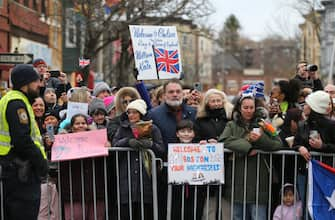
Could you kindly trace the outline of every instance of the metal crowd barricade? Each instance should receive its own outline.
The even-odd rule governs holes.
[[[76,160],[80,167],[79,173],[74,173],[73,167],[74,161],[58,162],[57,189],[58,193],[59,219],[65,219],[64,211],[64,195],[62,191],[63,187],[68,187],[69,195],[69,215],[68,219],[75,220],[80,220],[74,217],[74,213],[81,213],[82,219],[92,219],[96,220],[107,219],[121,219],[121,210],[120,179],[120,162],[121,158],[127,160],[128,188],[129,201],[132,201],[131,188],[132,183],[130,177],[132,171],[130,165],[131,163],[130,158],[132,153],[138,154],[138,162],[140,166],[139,173],[140,182],[141,186],[140,207],[141,212],[140,217],[141,220],[145,220],[144,210],[143,181],[144,166],[141,151],[135,151],[134,149],[125,147],[119,148],[114,147],[109,149],[109,157],[92,158],[88,158],[81,160]],[[152,196],[152,209],[149,214],[152,215],[152,219],[158,220],[157,184],[157,161],[161,161],[151,150],[147,150],[151,157],[151,174]],[[99,193],[104,195],[103,202],[103,208],[104,216],[99,218],[99,204],[101,204],[97,196]],[[3,184],[0,179],[1,201],[1,220],[5,219],[3,210],[5,206],[3,202]],[[66,184],[63,179],[65,172],[68,172],[69,177],[76,176],[80,176],[81,185],[75,185],[75,183],[78,179],[69,178]],[[42,219],[51,219],[52,211],[49,193],[46,197],[48,201],[48,214]],[[103,160],[103,176],[100,175],[97,169],[97,160]],[[73,193],[79,188],[80,193],[79,210],[78,207],[78,201],[73,200],[75,196]],[[91,177],[92,186],[89,190],[83,182],[88,180],[87,176]],[[115,200],[111,202],[111,192],[113,192],[112,187],[116,186],[116,193]],[[130,219],[135,219],[132,215],[132,202],[130,202],[128,210]],[[87,173],[87,170],[84,169],[84,162],[87,166],[87,161],[92,168],[91,173]],[[93,206],[87,207],[86,201],[89,197],[92,199],[91,204]],[[68,170],[61,169],[62,163],[68,163]],[[99,181],[103,181],[104,187],[99,188],[97,182]],[[89,209],[93,210],[88,217],[87,214]],[[115,176],[108,176],[113,172]],[[113,156],[114,160],[108,160]],[[1,165],[0,167],[0,174],[1,172]],[[113,184],[110,183],[114,180]],[[90,195],[94,196],[91,198]]]
[[[274,212],[277,205],[282,205],[283,203],[282,199],[279,201],[273,201],[277,194],[279,197],[283,197],[283,189],[285,173],[292,169],[293,171],[293,182],[295,194],[305,193],[302,215],[303,219],[309,219],[309,216],[307,206],[308,191],[307,186],[307,177],[305,184],[304,192],[300,192],[298,189],[298,182],[297,178],[298,174],[298,152],[290,150],[281,150],[283,151],[269,152],[258,151],[257,156],[256,183],[256,198],[254,203],[255,207],[255,219],[261,220],[259,210],[260,203],[259,205],[260,175],[260,163],[265,162],[268,170],[268,200],[266,206],[266,219],[271,220]],[[237,154],[225,149],[225,154],[231,154],[232,162],[231,171],[232,169],[232,192],[228,202],[226,198],[222,198],[222,193],[225,189],[225,185],[206,185],[206,201],[203,208],[202,220],[218,220],[235,219],[234,216],[235,186],[235,174],[243,175],[243,198],[242,219],[247,220],[252,213],[247,213],[247,193],[248,195],[247,187],[248,183],[247,179],[248,157],[244,157],[244,170],[236,170],[235,163]],[[171,220],[172,212],[175,211],[180,212],[181,219],[191,219],[185,213],[184,209],[185,205],[184,195],[185,185],[182,186],[181,200],[182,204],[179,210],[172,210],[173,203],[178,199],[172,196],[173,187],[176,185],[169,184],[168,188],[167,205],[167,220]],[[327,153],[311,152],[312,158],[322,161],[331,161],[330,165],[335,166],[335,154]],[[215,196],[217,208],[217,214],[209,216],[209,210],[213,203],[209,204],[211,198],[210,191],[212,187],[218,188],[217,193]],[[196,207],[197,201],[197,195],[195,195],[193,201],[194,207],[193,218],[194,220],[198,219],[195,214],[198,207]],[[290,157],[293,159],[294,167],[285,167],[286,159]],[[230,212],[224,213],[223,208],[223,206],[227,205],[227,201],[230,206],[228,208]],[[279,175],[280,182],[273,184],[273,177]],[[274,167],[274,156],[279,163],[281,167]],[[266,156],[267,160],[265,161],[261,159],[261,155]],[[198,186],[194,186],[196,194]],[[277,183],[277,189],[273,188]],[[297,202],[297,196],[294,200]],[[225,161],[225,167],[227,162]],[[227,212],[227,206],[225,209]],[[296,210],[296,205],[294,207]]]
[[[76,187],[81,187],[81,205],[82,219],[88,219],[85,215],[87,209],[84,200],[88,197],[88,193],[93,193],[93,215],[91,219],[100,220],[98,216],[98,204],[97,193],[103,191],[104,197],[104,219],[121,219],[120,172],[120,155],[124,153],[127,160],[128,192],[128,199],[132,199],[131,192],[131,182],[130,155],[134,150],[130,148],[110,148],[109,153],[116,158],[108,168],[108,159],[103,157],[103,176],[104,188],[97,188],[96,158],[90,158],[92,167],[92,189],[86,192],[83,185],[79,186],[73,185],[73,181],[70,177],[68,184],[70,195],[70,219],[74,219],[74,213],[78,208],[74,206],[73,195],[73,189]],[[283,196],[284,177],[289,168],[293,170],[293,182],[295,193],[298,193],[298,152],[292,151],[260,152],[254,157],[257,157],[256,181],[256,198],[254,203],[256,208],[255,213],[256,219],[259,219],[259,206],[260,174],[259,169],[262,162],[261,155],[268,157],[266,161],[268,168],[268,195],[266,219],[271,219],[276,206],[282,204],[282,200],[274,202],[274,197],[279,195]],[[248,193],[247,188],[248,183],[247,178],[248,161],[246,156],[244,159],[244,170],[236,170],[235,163],[237,155],[226,149],[225,154],[231,154],[232,168],[232,193],[229,199],[222,197],[222,193],[225,189],[225,184],[216,186],[210,185],[202,186],[206,194],[204,198],[206,200],[203,207],[197,207],[197,199],[202,198],[198,196],[200,187],[194,187],[194,198],[193,202],[194,206],[193,215],[196,220],[196,213],[198,209],[203,208],[202,220],[220,220],[233,219],[235,195],[235,173],[243,176],[243,219],[247,219],[247,202],[246,198]],[[154,220],[158,220],[158,209],[157,180],[157,168],[158,162],[162,160],[155,157],[154,153],[149,150],[151,156],[152,210],[152,215]],[[143,180],[142,175],[144,171],[142,154],[138,152],[140,167],[141,199],[140,209],[141,211],[140,220],[145,220],[144,209]],[[58,172],[58,181],[57,186],[59,198],[59,219],[64,219],[64,205],[62,195],[62,172]],[[329,164],[335,167],[335,154],[331,154],[311,152],[313,158]],[[168,185],[168,195],[159,195],[167,197],[167,220],[171,219],[171,209],[172,205],[175,200],[172,196],[172,191],[173,185]],[[277,184],[280,188],[276,190],[272,180],[275,175],[274,170],[274,161],[279,159],[281,171],[277,166],[276,168],[280,170],[279,176],[281,181]],[[209,216],[209,210],[214,207],[210,203],[211,197],[210,192],[213,187],[217,187],[214,204],[216,203],[217,207],[217,215]],[[185,219],[185,199],[184,195],[186,188],[182,186],[181,200],[182,204],[179,210],[181,214],[181,219]],[[3,185],[1,180],[0,184],[1,200],[1,219],[4,219],[3,210],[5,206],[3,199]],[[115,169],[116,186],[110,185],[110,168]],[[308,219],[307,202],[307,194],[304,201],[303,219]],[[286,167],[286,159],[290,157],[293,158],[294,167]],[[85,173],[83,169],[83,160],[79,163],[81,168],[80,175],[81,180],[85,180]],[[110,189],[116,187],[116,198],[112,201]],[[128,208],[130,220],[135,219],[132,215],[132,202]],[[71,161],[68,172],[72,176]],[[116,202],[116,208],[112,205]],[[306,187],[304,193],[308,192]],[[47,219],[51,218],[49,213]],[[59,162],[58,168],[61,166]]]

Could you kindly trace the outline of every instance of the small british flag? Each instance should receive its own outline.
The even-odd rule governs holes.
[[[79,65],[80,67],[84,67],[90,64],[90,59],[87,59],[79,58]]]
[[[158,71],[164,71],[170,73],[177,74],[180,72],[179,59],[179,55],[178,50],[171,50],[171,51],[160,48],[156,48],[154,49],[155,53],[155,57]]]

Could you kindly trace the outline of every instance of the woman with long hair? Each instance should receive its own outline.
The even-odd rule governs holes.
[[[266,128],[261,126],[262,125],[257,116],[254,97],[249,95],[242,95],[233,110],[233,120],[228,122],[218,141],[224,141],[224,146],[234,152],[236,156],[230,155],[228,161],[225,161],[225,168],[226,174],[225,179],[224,200],[230,201],[232,193],[234,194],[233,206],[234,206],[233,218],[238,219],[267,219],[267,212],[269,177],[268,159],[266,155],[257,156],[257,150],[268,151],[274,151],[280,149],[282,144],[279,137]],[[246,202],[245,216],[243,216],[243,203]],[[256,202],[258,205],[258,216],[255,215]],[[247,176],[241,175],[245,170],[247,164]],[[234,162],[235,164],[235,173],[232,173],[232,168]],[[234,179],[234,187],[232,185],[232,179]],[[244,178],[247,178],[244,186]],[[234,188],[234,192],[232,192],[232,187]],[[227,218],[231,217],[228,214]],[[246,197],[243,196],[245,192]]]

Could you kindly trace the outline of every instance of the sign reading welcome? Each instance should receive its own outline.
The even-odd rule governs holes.
[[[201,145],[199,144],[192,143],[188,144],[168,144],[168,182],[174,184],[182,184],[187,183],[191,185],[202,185],[211,183],[215,184],[224,183],[224,164],[223,143],[211,144],[210,143]]]
[[[130,25],[129,27],[131,36],[136,67],[139,73],[137,79],[139,80],[162,79],[180,78],[180,74],[182,71],[180,52],[176,27],[172,26],[152,26]]]
[[[104,156],[108,156],[108,149],[105,145],[107,141],[107,134],[106,129],[95,130],[91,131],[74,133],[55,135],[55,141],[52,147],[51,156],[51,161],[61,161],[78,159],[85,158]]]

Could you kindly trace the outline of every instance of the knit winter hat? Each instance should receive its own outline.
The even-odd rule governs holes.
[[[103,82],[100,82],[96,84],[93,90],[93,96],[97,96],[100,93],[104,91],[108,91],[109,93],[111,92],[110,88],[107,83]]]
[[[40,76],[32,66],[28,64],[19,64],[15,66],[11,73],[11,80],[14,89],[20,89],[21,87],[37,80],[40,79]]]
[[[47,65],[45,61],[43,59],[39,58],[35,59],[33,61],[33,66],[36,67],[39,65],[44,64],[42,65]]]
[[[127,112],[129,108],[130,109],[134,109],[141,113],[143,115],[145,115],[147,112],[147,106],[144,100],[141,99],[137,99],[129,103],[126,109]]]
[[[89,114],[92,115],[94,114],[99,110],[105,113],[106,116],[107,114],[107,113],[103,100],[102,100],[98,98],[94,98],[89,105]]]
[[[105,105],[105,107],[106,107],[111,104],[114,100],[115,96],[112,95],[112,96],[105,97],[103,100],[103,101]]]
[[[327,93],[323,91],[319,90],[319,91],[314,92],[307,96],[305,100],[306,103],[310,106],[312,110],[320,114],[327,114],[330,106],[329,107],[330,101],[330,95]]]
[[[59,111],[55,110],[52,110],[45,112],[43,119],[44,122],[46,118],[50,116],[51,116],[55,117],[59,122],[60,118]]]

